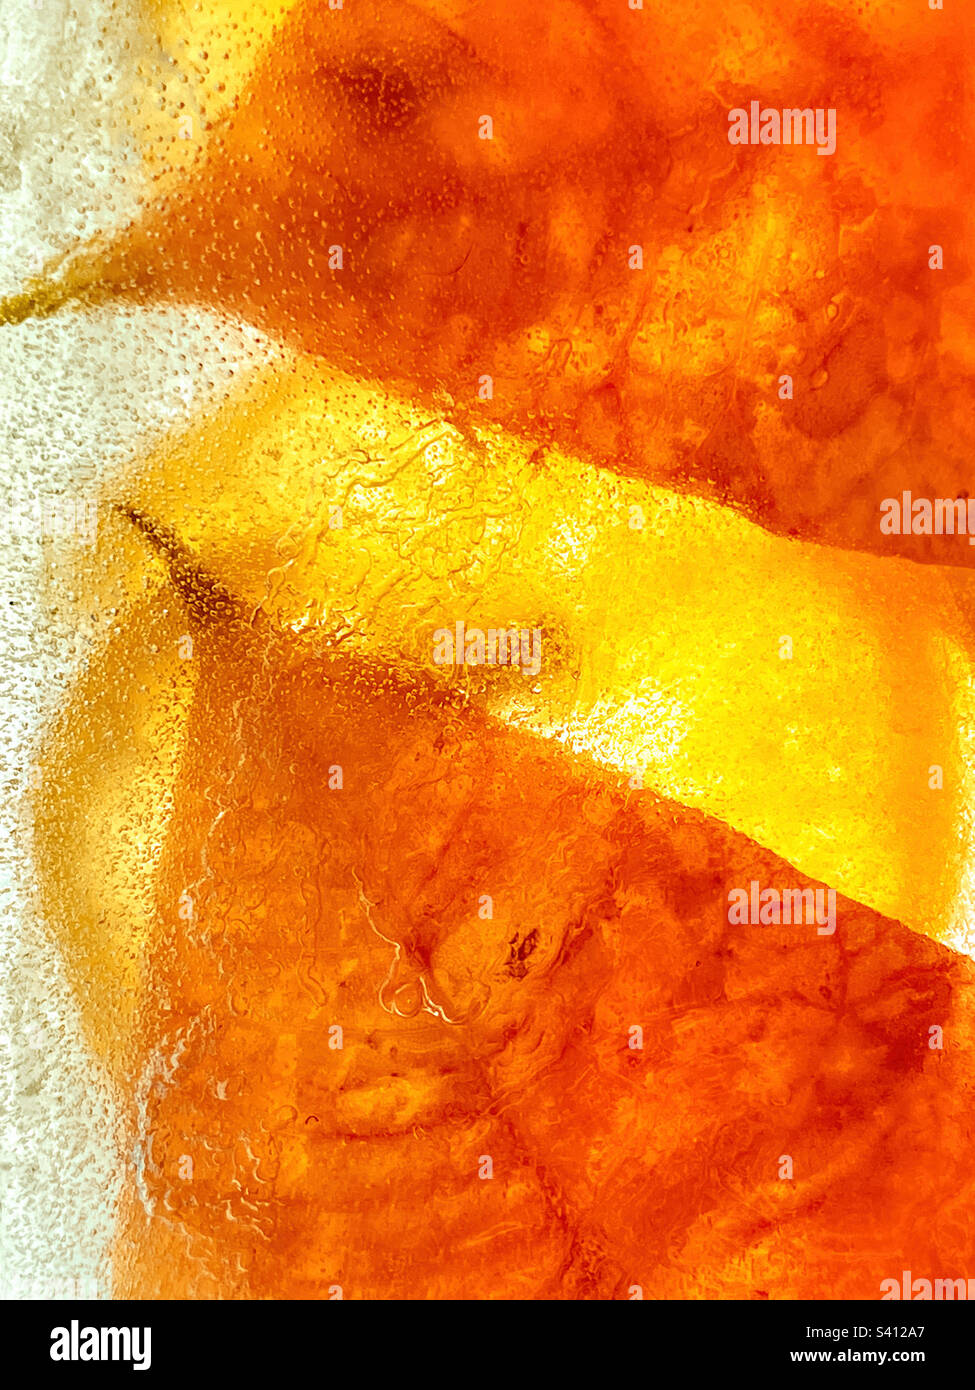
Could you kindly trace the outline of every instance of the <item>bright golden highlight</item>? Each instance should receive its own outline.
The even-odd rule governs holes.
[[[139,467],[120,489],[138,513],[162,523],[245,608],[274,624],[428,682],[440,676],[504,721],[566,741],[578,752],[626,773],[640,771],[654,790],[718,816],[814,876],[884,913],[939,935],[958,927],[951,914],[972,849],[963,826],[969,738],[975,733],[971,658],[965,655],[966,614],[975,611],[975,580],[775,538],[731,511],[592,469],[551,450],[539,461],[522,439],[486,427],[464,435],[446,419],[429,418],[350,379],[324,378],[321,364],[300,362],[260,380],[205,424]],[[433,633],[462,617],[477,628],[542,625],[545,657],[538,681],[476,666],[446,673],[432,662]],[[945,770],[948,793],[932,798],[927,771],[936,763]]]
[[[44,912],[56,922],[90,1038],[124,1098],[130,1163],[113,1255],[116,1292],[135,1298],[870,1298],[899,1270],[974,1273],[971,1159],[975,875],[975,552],[963,535],[880,529],[884,498],[967,498],[972,439],[972,39],[957,10],[845,0],[812,6],[560,0],[544,5],[277,1],[251,6],[148,2],[130,124],[142,149],[143,209],[122,232],[78,246],[50,276],[4,306],[6,321],[106,303],[221,311],[271,336],[276,358],[112,477],[96,546],[52,578],[82,613],[111,611],[114,620],[47,736],[34,815]],[[836,112],[836,153],[789,143],[731,143],[728,113],[762,107]],[[735,892],[831,890],[835,925],[729,913]]]

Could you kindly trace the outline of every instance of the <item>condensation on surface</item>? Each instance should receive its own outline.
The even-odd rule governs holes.
[[[562,0],[538,7],[432,0],[407,5],[163,0],[76,12],[45,3],[11,6],[5,68],[30,98],[4,95],[1,404],[9,426],[5,776],[16,843],[3,948],[13,1066],[5,1102],[5,1270],[98,1278],[117,1293],[151,1297],[628,1297],[869,1297],[900,1268],[961,1276],[972,1261],[971,1092],[975,552],[964,538],[881,534],[881,498],[965,492],[972,435],[970,39],[956,14],[864,0],[790,6]],[[770,105],[836,105],[838,152],[728,145],[726,111],[759,93]],[[727,892],[750,881],[838,890],[837,933],[731,926]],[[470,627],[538,629],[545,653],[539,672],[434,665],[432,644],[460,618]],[[928,268],[930,243],[945,246],[945,271]]]
[[[8,466],[2,472],[4,601],[3,644],[3,1029],[11,1063],[3,1096],[3,1282],[16,1291],[68,1297],[110,1287],[103,1257],[118,1178],[112,1089],[80,1036],[76,1001],[64,980],[55,922],[48,933],[37,925],[25,813],[34,751],[43,723],[53,717],[93,649],[90,615],[86,631],[67,590],[45,603],[42,597],[44,568],[59,551],[89,544],[104,481],[139,443],[163,433],[272,354],[257,334],[209,314],[103,312],[32,323],[0,338],[0,414],[5,422]],[[83,533],[71,534],[80,519]]]

